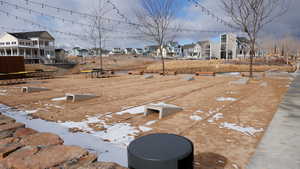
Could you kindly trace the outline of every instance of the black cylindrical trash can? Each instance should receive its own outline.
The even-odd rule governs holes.
[[[149,134],[151,135],[144,136],[137,139],[130,143],[128,147],[128,167],[131,169],[193,169],[193,162],[194,158],[193,151],[194,151],[193,144],[191,141],[184,137],[172,134]]]

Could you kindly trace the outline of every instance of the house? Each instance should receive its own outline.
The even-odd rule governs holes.
[[[187,58],[191,58],[196,56],[196,57],[200,54],[195,51],[196,47],[196,44],[192,43],[193,44],[187,44],[182,46],[182,53],[183,57]],[[198,48],[199,50],[199,45]]]
[[[0,38],[0,56],[23,56],[25,61],[25,63],[52,63],[55,59],[55,39],[46,31],[38,31],[34,32],[23,32],[11,33],[7,32],[3,34]]]
[[[149,56],[153,56],[151,57],[157,56],[157,51],[159,48],[159,46],[157,45],[153,45],[149,46],[145,46],[144,49],[144,55]]]
[[[80,47],[75,47],[70,51],[69,52],[69,56],[85,57],[91,56],[89,54],[89,50],[85,49],[81,49]]]
[[[55,59],[56,57],[55,61],[56,63],[60,62],[60,63],[65,61],[67,53],[66,50],[62,49],[55,49],[55,57],[56,55]]]
[[[109,53],[113,55],[116,54],[123,54],[123,52],[121,48],[113,48],[111,52]]]
[[[101,52],[102,56],[106,56],[107,55],[111,52],[110,51],[102,48],[101,51],[100,48],[92,48],[90,49],[89,50],[89,56],[99,56],[100,55],[100,50]]]
[[[237,57],[240,58],[248,58],[246,57],[250,56],[250,48],[249,46],[250,42],[247,38],[243,37],[237,37]]]
[[[182,49],[178,42],[170,41],[169,41],[165,47],[166,48],[167,56],[174,57],[178,57],[182,56]]]
[[[237,36],[235,34],[229,33],[227,34],[222,34],[220,37],[221,41],[220,54],[220,59],[236,59],[237,57]]]
[[[134,50],[133,48],[133,53],[139,55],[143,54],[144,50],[140,48],[135,48]]]
[[[134,49],[132,48],[125,48],[123,51],[123,53],[128,55],[129,54],[133,54],[134,53]]]

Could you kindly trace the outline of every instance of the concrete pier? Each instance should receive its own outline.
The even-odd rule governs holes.
[[[87,100],[92,99],[97,97],[96,95],[90,94],[74,94],[68,93],[64,96],[66,97],[66,101],[70,101],[74,102]]]
[[[179,112],[183,110],[183,108],[173,105],[161,103],[157,103],[159,104],[150,104],[145,106],[145,111],[144,115],[147,116],[148,114],[157,113],[159,114],[159,119],[165,118],[164,117],[169,115],[172,114]]]
[[[47,88],[37,87],[22,87],[21,90],[23,93],[28,93],[39,92],[51,90]]]

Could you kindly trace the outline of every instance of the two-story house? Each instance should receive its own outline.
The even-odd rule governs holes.
[[[25,63],[52,63],[55,59],[55,39],[46,31],[37,31],[35,32],[25,32],[11,33],[7,32],[0,37],[0,56],[23,56],[25,60]]]

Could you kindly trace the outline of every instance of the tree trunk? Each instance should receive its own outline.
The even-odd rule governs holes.
[[[253,76],[253,60],[255,56],[255,41],[251,43],[251,47],[250,58],[250,73],[249,77],[252,78]]]
[[[160,47],[160,52],[162,64],[162,69],[163,73],[162,71],[164,77],[165,75],[165,66],[163,54],[163,49],[164,48]]]

